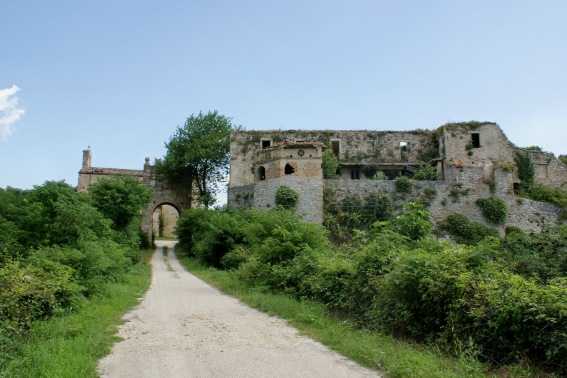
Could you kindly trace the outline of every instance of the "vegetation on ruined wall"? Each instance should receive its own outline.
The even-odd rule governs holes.
[[[322,159],[323,179],[332,179],[337,177],[337,170],[339,166],[339,162],[332,149],[326,149],[322,155]]]
[[[276,205],[284,208],[285,209],[296,209],[299,198],[299,194],[287,186],[279,186],[275,194],[275,201]]]
[[[455,213],[448,216],[444,221],[440,222],[440,227],[451,235],[456,242],[469,245],[473,245],[478,243],[485,238],[490,236],[497,237],[499,232],[496,229],[486,226],[480,223],[469,220],[465,215]]]
[[[421,165],[413,174],[413,179],[418,180],[426,180],[433,181],[437,180],[437,168],[433,166],[429,165]]]
[[[483,215],[486,220],[496,225],[499,225],[504,223],[506,219],[508,210],[506,202],[502,199],[496,196],[492,196],[487,198],[478,198],[476,201],[477,206],[481,209]]]
[[[567,373],[567,308],[567,287],[565,259],[567,255],[567,227],[550,227],[545,233],[528,235],[512,230],[504,241],[492,236],[469,246],[432,238],[429,230],[427,210],[414,203],[406,205],[402,215],[389,221],[377,222],[366,231],[359,231],[351,246],[335,247],[328,242],[328,231],[319,226],[302,222],[291,212],[283,210],[264,211],[254,210],[189,210],[182,216],[177,230],[183,251],[210,264],[230,269],[231,274],[263,291],[283,293],[296,297],[319,301],[334,314],[366,329],[389,333],[423,342],[435,343],[439,348],[457,354],[473,356],[495,366],[520,362],[539,365],[562,374]],[[206,242],[220,238],[226,242],[221,246]]]
[[[0,189],[0,292],[0,366],[6,361],[35,322],[60,314],[78,309],[89,297],[103,293],[106,283],[120,281],[128,268],[139,260],[141,240],[139,230],[140,219],[139,214],[149,201],[150,197],[144,197],[146,201],[137,200],[124,207],[122,201],[144,192],[143,184],[130,182],[128,178],[118,178],[107,181],[102,180],[90,187],[96,195],[77,193],[74,188],[62,182],[48,182],[31,190],[21,190],[12,188]],[[102,197],[106,201],[101,204]]]
[[[515,159],[516,165],[518,169],[518,176],[522,183],[522,185],[526,186],[533,183],[535,172],[533,164],[530,156],[528,152],[516,151],[515,155]]]
[[[395,187],[397,192],[400,193],[411,193],[413,185],[411,181],[408,177],[402,176],[395,179]]]
[[[518,168],[518,175],[521,181],[519,188],[515,193],[520,197],[529,198],[537,201],[550,203],[559,207],[562,208],[561,219],[567,219],[567,191],[560,188],[550,187],[534,182],[535,170],[530,155],[526,152],[516,151],[515,161]]]

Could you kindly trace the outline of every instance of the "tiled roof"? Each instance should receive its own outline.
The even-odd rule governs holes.
[[[144,170],[121,169],[113,168],[109,168],[91,167],[89,168],[84,168],[79,171],[79,173],[86,174],[114,175],[140,176],[143,176]]]

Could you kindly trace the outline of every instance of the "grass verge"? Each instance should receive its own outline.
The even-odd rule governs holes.
[[[304,334],[322,343],[362,365],[378,370],[383,374],[390,377],[485,377],[486,367],[470,356],[464,355],[460,358],[449,358],[434,349],[399,340],[378,333],[355,329],[347,322],[336,319],[329,315],[324,306],[310,301],[300,301],[285,295],[262,292],[247,285],[228,272],[202,266],[194,260],[178,255],[180,262],[192,273],[226,293],[233,295],[249,305],[267,313],[285,319]]]
[[[21,343],[15,357],[6,365],[6,369],[0,373],[0,377],[56,377],[60,378],[93,377],[98,377],[96,370],[98,360],[108,354],[113,343],[119,339],[115,336],[117,326],[123,322],[121,318],[126,311],[136,305],[141,295],[148,289],[151,276],[149,260],[153,251],[147,251],[142,262],[133,267],[120,283],[108,283],[104,294],[91,298],[79,311],[34,324],[27,337]]]

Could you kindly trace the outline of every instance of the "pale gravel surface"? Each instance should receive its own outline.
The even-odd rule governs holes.
[[[99,372],[102,377],[204,377],[247,377],[302,377],[379,377],[377,372],[362,367],[313,340],[303,336],[281,319],[270,317],[213,288],[186,271],[171,252],[165,257],[162,252],[161,245],[175,246],[170,242],[161,242],[152,259],[153,270],[151,287],[144,297],[139,307],[126,315],[127,322],[119,328],[119,334],[124,340],[114,345],[111,353],[99,362]]]

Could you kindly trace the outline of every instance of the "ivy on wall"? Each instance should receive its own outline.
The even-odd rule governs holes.
[[[480,198],[476,200],[476,204],[480,208],[485,219],[491,223],[498,225],[503,224],[506,219],[508,210],[506,202],[502,199],[496,196],[492,196],[487,198]]]

